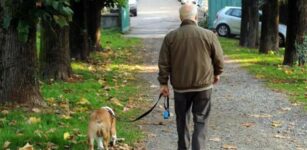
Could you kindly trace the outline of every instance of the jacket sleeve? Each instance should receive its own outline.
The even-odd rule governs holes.
[[[224,64],[223,50],[222,49],[219,41],[217,37],[213,32],[212,34],[212,39],[211,52],[212,52],[211,54],[212,62],[214,70],[214,76],[219,75],[223,72]]]
[[[168,83],[169,76],[170,72],[170,54],[168,45],[167,41],[167,37],[165,37],[162,44],[160,51],[158,65],[159,69],[158,80],[160,83],[160,85],[167,85]]]

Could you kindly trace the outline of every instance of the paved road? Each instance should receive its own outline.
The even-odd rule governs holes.
[[[284,94],[273,91],[265,87],[265,83],[255,78],[237,64],[226,58],[225,71],[219,85],[214,88],[212,99],[212,109],[209,124],[209,129],[207,146],[209,150],[217,150],[229,148],[244,150],[307,150],[307,113],[298,106],[295,106],[290,103],[288,97]],[[132,19],[132,30],[128,36],[139,37],[143,38],[144,46],[142,52],[144,59],[144,70],[140,73],[140,77],[146,81],[148,85],[143,90],[148,92],[148,100],[156,100],[159,88],[157,80],[157,62],[159,50],[162,42],[163,36],[169,31],[179,26],[180,22],[178,18],[178,9],[180,5],[176,0],[139,0],[139,16]],[[177,148],[176,143],[177,137],[174,116],[167,120],[162,119],[163,107],[159,107],[139,124],[149,135],[146,141],[146,149],[151,150],[174,150]],[[172,103],[171,110],[174,110]]]
[[[132,17],[131,20],[131,31],[128,36],[138,37],[145,38],[160,38],[162,37],[168,32],[172,29],[177,28],[180,23],[178,12],[179,6],[180,8],[180,4],[178,1],[174,0],[138,0],[138,16],[136,17]]]
[[[178,11],[181,4],[176,0],[138,0],[138,17],[131,17],[131,32],[126,36],[132,37],[136,37],[143,38],[144,46],[144,65],[147,70],[144,70],[139,76],[146,81],[148,86],[144,87],[144,91],[148,91],[149,95],[148,100],[156,100],[159,88],[159,84],[156,79],[158,70],[157,65],[158,54],[162,41],[163,37],[170,31],[178,27],[180,24],[179,14]],[[171,119],[167,120],[162,120],[162,106],[159,106],[148,116],[145,119],[141,124],[141,125],[148,134],[145,146],[147,150],[172,150],[176,149],[176,141],[177,137],[174,116],[172,115]],[[173,104],[171,101],[171,110],[174,110]]]

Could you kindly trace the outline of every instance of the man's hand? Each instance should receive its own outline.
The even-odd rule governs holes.
[[[213,84],[217,84],[219,82],[220,78],[220,76],[218,75],[213,77],[215,78],[214,79]]]
[[[161,85],[160,88],[160,93],[165,97],[169,96],[169,90],[168,85]]]

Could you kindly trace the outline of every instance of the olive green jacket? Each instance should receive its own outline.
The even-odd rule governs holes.
[[[160,52],[158,65],[159,67],[159,74],[158,79],[161,85],[167,85],[169,77],[173,88],[178,90],[195,89],[207,87],[212,84],[214,79],[214,75],[220,75],[223,71],[223,52],[217,37],[214,33],[210,31],[197,26],[195,22],[191,20],[184,20],[179,28],[167,34],[164,39]]]

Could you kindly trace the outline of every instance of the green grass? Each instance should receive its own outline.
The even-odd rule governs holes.
[[[118,29],[114,28],[116,29],[104,30],[102,31],[101,42],[103,46],[103,47],[107,46],[107,43],[110,43],[109,46],[110,47],[113,49],[121,49],[125,47],[132,47],[136,45],[136,43],[140,42],[140,39],[134,38],[127,38],[124,40],[122,40],[122,34],[119,33]]]
[[[132,47],[139,44],[139,39],[127,39],[122,37],[116,30],[102,32],[102,38],[106,40],[112,40],[111,46],[113,50],[106,52],[98,52],[91,55],[91,63],[86,63],[74,61],[72,65],[74,73],[78,75],[69,82],[64,82],[58,81],[41,83],[41,92],[48,106],[46,109],[39,108],[40,112],[36,112],[20,107],[12,109],[10,105],[4,106],[0,106],[0,148],[7,141],[11,143],[9,146],[10,149],[17,149],[23,146],[28,142],[33,145],[35,149],[47,149],[48,145],[54,145],[59,149],[67,149],[82,150],[87,149],[86,137],[89,114],[96,109],[106,105],[113,108],[118,116],[117,127],[117,132],[118,136],[126,139],[125,143],[132,145],[144,136],[142,132],[138,129],[136,125],[125,121],[130,118],[133,118],[139,114],[140,110],[136,108],[123,112],[124,105],[134,105],[137,103],[142,103],[137,97],[139,89],[134,78],[137,61],[133,54],[137,52]],[[111,101],[111,98],[119,100],[119,103]],[[65,133],[70,135],[68,139],[64,139]]]
[[[275,90],[281,91],[288,94],[292,102],[302,103],[305,106],[307,106],[307,66],[301,67],[296,66],[292,67],[283,66],[282,63],[283,59],[284,49],[282,49],[278,52],[271,52],[269,55],[259,54],[257,49],[252,49],[240,47],[237,40],[232,39],[220,38],[221,43],[225,54],[235,61],[240,63],[243,67],[247,68],[250,72],[256,76],[257,78],[264,79],[269,87]]]

